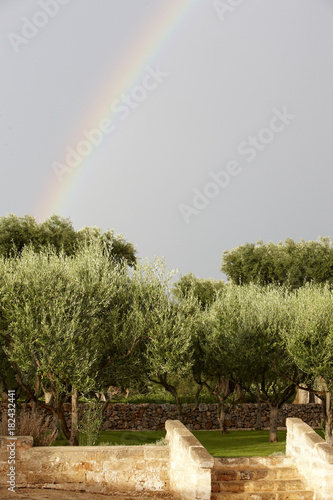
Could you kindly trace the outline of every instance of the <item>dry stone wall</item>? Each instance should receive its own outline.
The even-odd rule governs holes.
[[[142,404],[110,403],[105,411],[103,426],[104,430],[164,430],[166,420],[172,420],[179,419],[176,406],[168,404]],[[194,405],[183,404],[182,409],[182,421],[189,430],[210,430],[218,429],[217,404],[200,404],[198,408],[194,410]],[[321,404],[287,404],[279,411],[278,427],[286,427],[286,418],[299,418],[312,427],[320,427],[322,420],[322,409]],[[257,413],[257,404],[244,404],[227,410],[227,416],[226,423],[228,428],[233,429],[255,428]],[[262,405],[262,420],[264,428],[269,426],[269,409],[267,405]],[[65,412],[69,426],[71,405],[65,405]],[[32,405],[28,404],[23,407],[30,413]],[[2,404],[1,409],[2,413],[7,411],[6,405]],[[38,412],[48,418],[42,409],[38,408]],[[81,405],[81,412],[85,409]]]

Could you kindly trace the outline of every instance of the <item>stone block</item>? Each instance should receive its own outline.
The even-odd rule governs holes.
[[[9,444],[11,443],[15,443],[15,448],[18,452],[18,450],[23,450],[28,449],[33,447],[33,437],[31,436],[17,436],[13,437],[7,436],[0,436],[0,450],[6,450]]]
[[[211,493],[207,491],[207,489],[199,487],[197,487],[195,491],[195,500],[210,500],[211,496]]]
[[[74,463],[72,467],[72,470],[77,471],[85,471],[83,472],[91,471],[95,470],[95,464],[91,462],[80,462],[78,463]]]
[[[212,491],[214,493],[219,493],[220,491],[220,484],[221,483],[213,481],[215,482],[212,482],[211,492]]]
[[[214,465],[214,459],[202,445],[200,444],[199,446],[195,446],[191,447],[190,451],[190,455],[191,459],[195,462],[198,467],[211,469]]]
[[[146,446],[148,447],[144,447],[144,457],[147,459],[153,458],[160,459],[169,459],[170,454],[170,450],[169,446]]]
[[[28,484],[33,484],[56,483],[81,483],[85,482],[86,474],[82,471],[67,473],[44,473],[26,472],[26,479]]]
[[[189,436],[182,436],[181,441],[180,439],[181,446],[185,446],[187,448],[194,447],[202,447],[201,443],[197,440],[194,435],[190,434]]]
[[[39,469],[42,473],[46,472],[61,472],[65,470],[66,470],[66,465],[67,465],[67,470],[70,469],[70,465],[68,464],[65,464],[59,461],[60,462],[44,462],[39,465]],[[26,462],[27,466],[31,468],[31,466],[29,462],[28,463]]]
[[[165,428],[168,434],[169,433],[173,433],[175,429],[180,429],[187,428],[178,420],[166,420],[165,424]]]
[[[125,459],[133,458],[137,459],[140,458],[144,458],[144,451],[142,447],[132,446],[128,447],[123,447],[122,449],[120,446],[116,452],[116,457],[118,460]]]
[[[295,480],[278,481],[277,486],[277,490],[280,491],[293,491],[302,490],[306,489],[304,483],[299,479],[293,479]]]
[[[313,430],[312,430],[309,432],[304,433],[303,440],[304,444],[311,449],[312,452],[314,448],[318,443],[324,443],[325,441]]]
[[[304,421],[299,418],[292,418],[290,417],[286,419],[286,425],[288,429],[293,430],[294,426],[298,424],[303,423],[303,422]]]
[[[303,422],[299,423],[295,423],[293,429],[293,434],[294,438],[298,440],[301,437],[305,434],[314,432],[312,428],[310,426]]]
[[[223,470],[213,470],[212,473],[212,481],[217,481],[215,482],[224,481],[236,481],[238,478],[238,471],[230,469],[230,470],[225,469]]]
[[[149,459],[151,460],[146,460],[142,463],[144,463],[146,468],[151,472],[154,472],[154,470],[159,471],[163,469],[169,469],[169,461],[165,460],[155,459]]]
[[[254,478],[257,480],[261,480],[265,478],[267,474],[267,471],[255,470],[240,470],[238,473],[238,479],[241,481],[250,481],[254,480]],[[261,473],[263,472],[264,474]]]
[[[313,493],[310,491],[301,491],[297,492],[277,492],[276,497],[274,495],[274,500],[313,500]]]
[[[101,484],[106,483],[105,474],[106,473],[102,472],[88,471],[86,474],[86,482],[94,484],[96,483]]]
[[[253,479],[258,480],[273,480],[277,479],[277,469],[258,469],[253,471]],[[252,475],[251,477],[252,472],[250,470],[249,472],[241,471],[245,474],[249,475],[252,480]],[[243,479],[242,477],[239,479]]]
[[[237,482],[238,481],[234,482],[229,482],[225,483],[221,482],[220,485],[220,492],[223,493],[243,493],[247,491],[252,491],[249,489],[245,490],[246,486],[245,483]]]
[[[99,446],[97,447],[93,447],[92,451],[89,452],[89,454],[90,455],[86,454],[81,455],[81,460],[83,457],[86,461],[88,459],[97,463],[101,463],[106,460],[111,460],[111,459],[116,457],[116,451],[120,449],[120,447],[112,446]]]
[[[326,444],[324,440],[322,440],[322,442],[316,446],[316,451],[319,457],[327,463],[329,464],[333,464],[333,446],[327,443]],[[332,475],[333,473],[333,466],[332,468]]]
[[[16,486],[17,488],[24,487],[28,484],[27,481],[26,474],[23,474],[19,472],[16,476]]]
[[[151,461],[150,460],[148,464],[147,462],[143,460],[141,461],[135,461],[132,465],[132,469],[133,473],[136,473],[136,471],[140,471],[140,472],[148,470],[154,470],[153,468],[156,463],[157,462]]]
[[[224,468],[227,467],[234,467],[238,468],[239,466],[243,466],[245,467],[249,465],[249,458],[243,457],[245,458],[215,458],[214,461],[214,467],[218,469]]]
[[[117,471],[129,471],[133,466],[133,461],[131,460],[121,460],[113,459],[115,460],[105,461],[103,463],[103,470],[104,472]]]
[[[19,470],[24,473],[30,473],[32,472],[37,474],[41,473],[41,474],[50,472],[52,473],[53,472],[50,468],[49,471],[42,471],[42,464],[40,463],[36,463],[33,461],[23,461],[25,462],[20,462],[17,466],[18,470]]]
[[[276,478],[281,480],[286,479],[292,479],[296,478],[298,474],[298,470],[295,468],[280,468],[282,469],[277,469],[274,471],[269,471],[271,472],[275,472]]]

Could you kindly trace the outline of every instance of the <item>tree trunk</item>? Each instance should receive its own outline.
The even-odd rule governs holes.
[[[158,376],[159,381],[156,381],[152,379],[150,379],[151,381],[163,386],[165,390],[166,390],[171,393],[175,400],[175,401],[177,408],[177,415],[179,420],[182,421],[182,411],[181,406],[176,388],[167,382],[167,378],[161,375]]]
[[[320,402],[322,409],[322,418],[321,425],[325,430],[327,416],[326,405],[326,394],[324,395],[319,395],[315,396],[320,400]]]
[[[169,390],[175,399],[176,404],[177,408],[177,412],[178,418],[181,422],[182,420],[182,412],[181,405],[179,399],[178,394],[176,390],[173,386],[167,386],[170,388],[166,390]]]
[[[199,406],[199,396],[203,388],[203,387],[202,383],[198,388],[195,394],[195,402],[193,410],[197,410]]]
[[[331,393],[329,389],[328,385],[326,381],[323,377],[320,377],[320,380],[325,391],[325,396],[322,400],[323,402],[323,406],[325,409],[324,423],[325,433],[325,438],[327,443],[329,444],[333,444],[333,437],[332,433],[333,429],[333,423],[331,403]]]
[[[331,400],[331,394],[330,392],[326,392],[326,412],[325,433],[325,438],[327,443],[329,444],[333,444],[333,437],[332,433],[333,421],[332,417]]]
[[[54,401],[54,396],[52,392],[48,392],[43,389],[44,396],[45,400],[45,403],[49,405],[52,405]]]
[[[225,408],[224,400],[223,398],[219,396],[218,399],[218,414],[219,426],[220,432],[224,434],[228,433],[226,426],[225,419],[226,415]]]
[[[277,428],[278,418],[279,408],[270,404],[270,425],[269,438],[269,442],[276,442],[278,441],[277,434]]]
[[[52,442],[56,440],[59,437],[61,428],[59,419],[57,414],[53,414],[53,416],[51,416],[51,420],[52,436]]]
[[[42,392],[41,389],[42,385],[41,384],[41,380],[39,375],[36,375],[35,385],[34,390],[35,395],[37,399],[39,398]],[[34,400],[32,400],[32,412],[33,414],[36,413],[37,409],[37,402]]]
[[[55,412],[58,417],[61,424],[61,429],[66,439],[70,440],[71,434],[71,433],[67,425],[67,423],[64,414],[62,404],[62,402],[58,402],[57,408],[55,411]]]
[[[255,430],[259,431],[260,430],[262,429],[262,409],[261,402],[260,391],[258,383],[256,383],[257,401],[257,413],[256,417],[257,417],[255,426]]]
[[[2,398],[2,402],[4,403],[8,401],[8,396],[6,388],[4,384],[0,381],[0,393]]]
[[[69,443],[72,446],[78,446],[79,444],[78,418],[78,390],[74,388],[72,388],[71,403],[72,407],[71,412],[71,431]]]

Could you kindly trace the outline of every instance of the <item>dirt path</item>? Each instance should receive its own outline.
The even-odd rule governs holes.
[[[121,500],[161,500],[172,500],[173,496],[166,493],[159,493],[155,494],[151,493],[133,493],[126,495],[121,493],[103,494],[98,494],[58,490],[44,489],[23,489],[19,488],[14,494],[5,489],[0,489],[0,496],[1,500],[81,500],[106,500],[110,499]]]

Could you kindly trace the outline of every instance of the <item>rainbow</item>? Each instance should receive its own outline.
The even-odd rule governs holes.
[[[119,67],[112,69],[109,76],[103,84],[101,90],[88,108],[89,110],[76,128],[77,134],[67,141],[67,145],[74,147],[82,140],[82,129],[90,130],[96,128],[101,121],[107,118],[115,126],[117,119],[111,105],[121,95],[129,92],[142,78],[146,68],[155,61],[157,57],[172,39],[179,27],[201,0],[165,0],[163,7],[158,7],[149,20],[149,24],[143,27],[141,34],[129,48]],[[96,145],[88,155],[83,157],[73,171],[67,172],[63,177],[63,181],[59,182],[52,168],[51,168],[40,198],[37,202],[34,214],[38,221],[42,221],[54,213],[60,214],[66,207],[66,203],[73,195],[80,179],[88,173],[94,153],[99,149]],[[65,148],[59,155],[57,162],[65,165]]]

